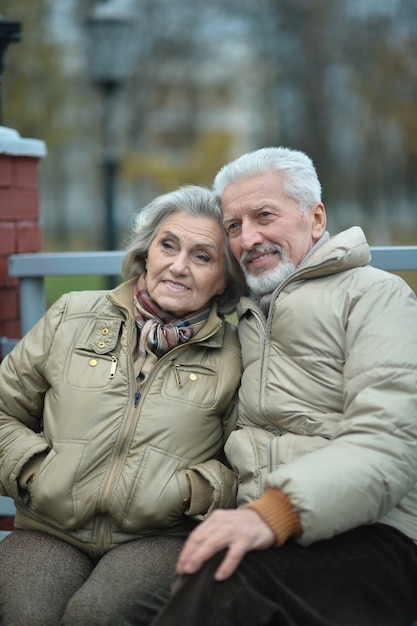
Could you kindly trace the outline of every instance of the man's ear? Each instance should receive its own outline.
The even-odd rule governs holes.
[[[321,202],[316,204],[311,208],[312,226],[312,235],[314,240],[318,241],[323,234],[325,230],[326,226],[326,211],[324,206]]]

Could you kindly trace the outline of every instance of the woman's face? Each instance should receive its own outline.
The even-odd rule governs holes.
[[[219,223],[210,218],[196,217],[179,212],[167,218],[155,235],[148,252],[147,263],[146,285],[149,295],[162,309],[178,318],[185,316],[204,307],[212,297],[223,292],[226,286],[225,269],[224,234]]]

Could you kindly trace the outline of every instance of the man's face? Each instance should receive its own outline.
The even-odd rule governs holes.
[[[325,210],[321,202],[313,206],[308,215],[304,214],[294,200],[284,194],[281,175],[278,171],[271,170],[230,184],[223,192],[221,201],[225,227],[233,254],[240,263],[251,291],[256,295],[262,295],[271,291],[298,266],[323,233],[325,228]]]

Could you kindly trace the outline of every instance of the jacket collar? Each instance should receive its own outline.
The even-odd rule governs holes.
[[[285,286],[297,280],[322,277],[340,273],[344,271],[369,264],[371,257],[369,246],[363,231],[360,227],[354,226],[330,238],[324,243],[316,248],[312,253],[307,255],[304,260],[296,269],[271,295],[271,301],[275,299]],[[248,309],[253,308],[255,302],[245,295],[240,301],[237,307],[237,312],[239,319]]]
[[[307,256],[290,278],[296,277],[297,278],[301,275],[309,278],[335,274],[345,270],[367,265],[371,259],[370,249],[364,234],[361,228],[354,226],[330,238],[312,254]]]
[[[188,343],[198,342],[211,347],[221,347],[223,343],[224,331],[224,320],[217,314],[217,303],[214,302],[206,323],[194,337]],[[107,297],[110,303],[125,313],[126,319],[130,318],[134,319],[133,310],[133,292],[137,279],[133,278],[124,282],[108,293]]]

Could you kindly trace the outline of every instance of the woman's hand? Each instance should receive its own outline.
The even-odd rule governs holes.
[[[228,548],[225,558],[215,573],[215,580],[220,581],[227,579],[235,570],[246,553],[251,550],[261,550],[273,546],[275,542],[275,535],[271,529],[255,511],[248,509],[240,510],[216,510],[208,518],[192,531],[181,552],[177,565],[177,574],[192,574],[199,570],[202,565],[215,554],[224,548]]]

